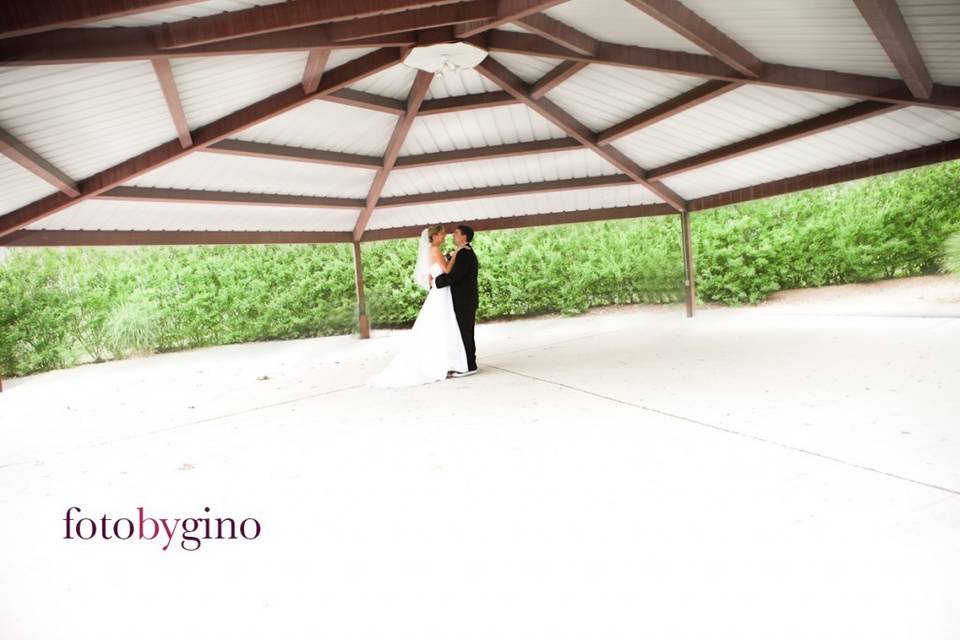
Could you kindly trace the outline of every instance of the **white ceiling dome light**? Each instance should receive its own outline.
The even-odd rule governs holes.
[[[440,75],[449,72],[458,72],[465,69],[472,69],[482,62],[488,54],[485,50],[470,44],[462,42],[453,42],[413,48],[403,62],[408,66],[421,70]]]

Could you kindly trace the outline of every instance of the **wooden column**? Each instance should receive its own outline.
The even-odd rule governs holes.
[[[352,242],[355,268],[355,278],[357,299],[359,318],[359,330],[361,339],[366,339],[370,338],[369,323],[366,313],[365,304],[365,296],[363,276],[362,256],[359,242]]]
[[[681,219],[682,240],[683,262],[684,260],[686,312],[687,317],[692,317],[694,314],[695,298],[695,271],[690,229],[690,213],[685,210],[680,213]]]

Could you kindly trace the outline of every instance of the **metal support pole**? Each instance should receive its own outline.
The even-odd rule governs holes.
[[[366,339],[370,338],[369,322],[366,314],[362,259],[360,243],[355,241],[353,243],[353,250],[355,269],[355,276],[356,290],[359,318],[359,330],[361,339]]]
[[[687,317],[693,317],[694,313],[695,299],[695,271],[690,229],[690,214],[686,211],[681,212],[682,245],[685,277],[685,287],[686,313]]]

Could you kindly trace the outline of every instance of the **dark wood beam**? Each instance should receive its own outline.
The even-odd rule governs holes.
[[[385,151],[383,166],[376,175],[367,197],[365,205],[361,211],[353,232],[353,241],[359,242],[362,238],[369,220],[379,201],[382,191],[399,155],[400,150],[424,100],[426,94],[434,78],[434,74],[419,70],[410,90],[407,100],[405,114],[400,117]]]
[[[155,11],[195,2],[196,0],[69,0],[62,1],[44,0],[30,0],[26,1],[10,0],[0,4],[0,39],[43,32],[93,22],[108,20],[150,11]]]
[[[740,83],[715,80],[711,80],[688,91],[651,108],[601,132],[597,136],[597,144],[606,145],[618,139],[715,98],[741,86]]]
[[[668,215],[675,215],[676,211],[667,204],[649,204],[643,205],[539,214],[533,214],[483,219],[467,219],[455,221],[471,226],[475,231],[481,232],[506,229],[547,226],[576,223],[604,221]],[[367,241],[376,241],[417,237],[425,226],[421,224],[402,227],[383,228],[367,231],[364,238]]]
[[[560,138],[545,140],[474,148],[425,154],[401,156],[397,159],[395,170],[400,170],[410,168],[511,157],[544,153],[582,149],[582,143],[572,138]]]
[[[919,98],[930,99],[933,88],[933,81],[901,12],[895,0],[853,0],[855,4],[913,95]]]
[[[516,21],[564,2],[566,0],[499,0],[496,18],[481,20],[459,25],[455,29],[456,36],[460,38],[466,38],[507,23]]]
[[[597,53],[598,43],[594,38],[542,13],[537,13],[516,21],[526,29],[554,43],[585,55],[592,56]]]
[[[417,36],[413,33],[393,34],[338,43],[330,39],[322,25],[227,40],[199,46],[163,50],[157,47],[153,27],[66,29],[40,34],[0,40],[0,66],[22,66],[138,60],[160,57],[175,58],[299,51],[307,51],[318,48],[404,47],[417,44]]]
[[[330,55],[330,49],[312,49],[309,53],[307,62],[306,62],[301,85],[302,84],[305,93],[312,93],[316,91]]]
[[[497,15],[497,0],[474,0],[441,6],[428,7],[423,9],[399,12],[359,19],[339,22],[327,26],[327,34],[336,41],[343,41],[452,25],[491,18]]]
[[[402,115],[405,111],[405,106],[402,101],[383,96],[368,93],[348,88],[345,88],[327,95],[317,97],[321,100],[388,113],[394,115]]]
[[[541,98],[549,92],[586,67],[588,63],[581,61],[572,61],[568,60],[562,62],[546,74],[533,85],[531,89],[531,96],[535,98]]]
[[[152,64],[170,113],[182,147],[186,148],[192,145],[190,130],[182,105],[169,61],[165,58],[153,58]]]
[[[696,282],[694,261],[692,240],[690,226],[690,212],[684,211],[680,213],[681,221],[681,232],[682,254],[684,266],[684,281],[686,312],[687,317],[693,317],[694,313],[696,297]]]
[[[366,303],[361,246],[359,242],[352,242],[355,271],[355,284],[358,313],[358,320],[360,339],[368,339],[370,336],[369,320],[366,314]]]
[[[839,183],[922,166],[960,159],[960,138],[947,142],[822,170],[694,199],[689,201],[691,211],[696,211],[726,206]]]
[[[507,93],[502,91],[498,91],[425,100],[420,111],[420,116],[434,115],[444,113],[517,104],[517,100]]]
[[[79,196],[80,192],[76,182],[67,175],[31,149],[25,144],[5,130],[0,129],[0,152],[14,162],[55,187],[64,194],[71,198]]]
[[[135,187],[120,186],[101,193],[96,199],[148,202],[184,202],[196,204],[226,204],[252,206],[272,206],[306,208],[323,208],[356,209],[363,207],[365,200],[342,198],[254,193],[227,192],[199,190]]]
[[[166,24],[161,31],[160,44],[161,48],[176,48],[183,47],[325,23],[364,18],[394,11],[424,8],[433,5],[449,4],[452,0],[357,0],[298,0],[290,2],[261,6]]]
[[[648,170],[648,176],[652,179],[661,180],[674,175],[707,166],[785,143],[901,109],[903,106],[874,102],[863,102],[765,133],[656,168]]]
[[[612,164],[625,174],[679,211],[685,209],[685,201],[664,184],[648,181],[644,170],[622,153],[612,147],[599,145],[596,140],[596,135],[584,125],[545,98],[535,98],[530,95],[530,89],[522,80],[493,58],[489,57],[476,68],[480,73],[567,133],[567,134]]]
[[[280,145],[226,139],[206,147],[202,152],[244,156],[278,160],[303,162],[363,169],[379,169],[382,165],[382,158],[374,156],[368,156]]]
[[[0,246],[17,247],[62,246],[131,246],[154,245],[234,245],[257,244],[297,244],[342,243],[351,241],[351,232],[255,231],[197,231],[163,230],[148,231],[98,230],[21,230],[0,238]]]
[[[765,63],[763,74],[758,78],[746,77],[711,56],[659,50],[612,43],[601,42],[596,56],[584,56],[532,34],[494,30],[484,34],[484,43],[491,52],[513,53],[565,60],[576,60],[714,79],[843,96],[861,100],[875,100],[900,104],[960,110],[960,87],[934,84],[930,98],[925,99],[914,97],[905,83],[895,79]]]
[[[377,209],[455,201],[466,201],[478,199],[536,193],[569,191],[601,187],[635,184],[630,177],[620,174],[615,175],[568,179],[553,181],[524,183],[462,190],[453,190],[382,198],[377,205]]]
[[[755,78],[761,76],[763,69],[763,63],[751,53],[677,0],[626,0],[631,4],[656,20],[660,22],[746,76]]]
[[[209,146],[268,119],[304,104],[320,95],[334,92],[361,79],[390,67],[399,61],[399,52],[395,50],[378,50],[331,70],[324,75],[317,93],[305,95],[300,83],[192,131],[194,145],[187,149],[182,148],[178,139],[171,140],[81,181],[78,186],[80,195],[72,199],[62,194],[55,194],[29,204],[0,217],[0,238],[32,223],[127,182],[149,171]]]

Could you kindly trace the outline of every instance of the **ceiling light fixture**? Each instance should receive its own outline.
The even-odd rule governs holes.
[[[413,48],[403,61],[407,66],[439,75],[450,72],[459,72],[466,69],[472,69],[482,62],[488,54],[485,50],[464,42],[454,42]]]

